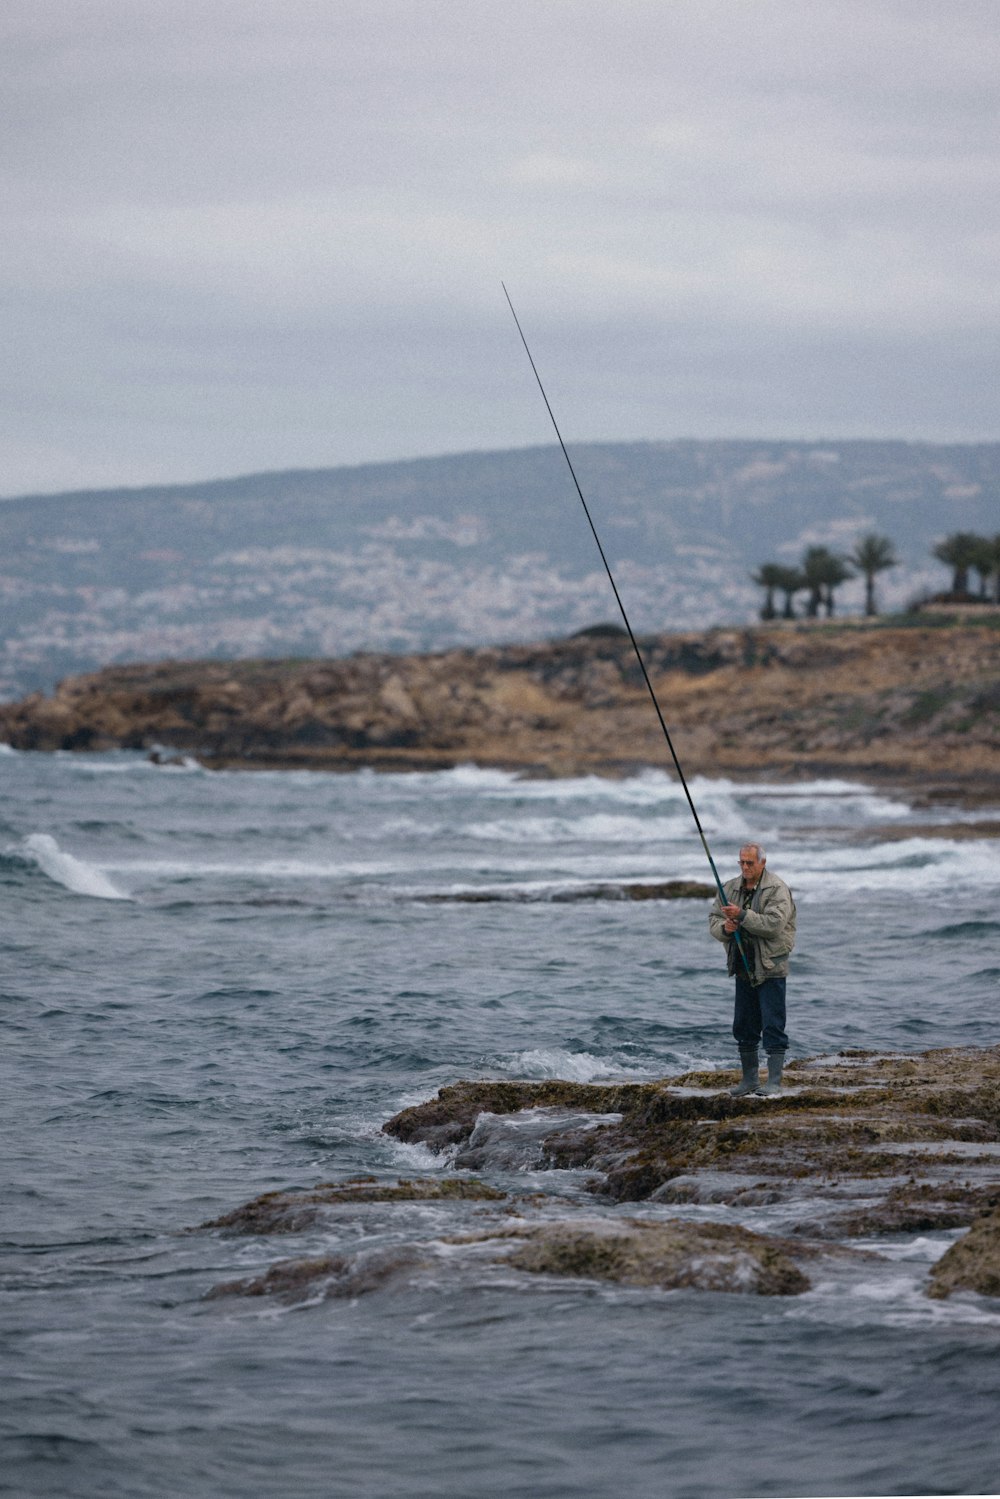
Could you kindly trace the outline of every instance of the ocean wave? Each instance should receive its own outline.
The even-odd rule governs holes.
[[[467,765],[441,771],[396,773],[383,778],[403,786],[436,784],[449,791],[459,787],[526,801],[568,802],[591,799],[636,805],[675,801],[686,806],[684,790],[676,774],[665,769],[649,768],[615,779],[592,774],[551,779],[527,779],[518,772]],[[828,801],[857,802],[877,816],[903,815],[912,810],[908,802],[889,796],[864,782],[830,778],[777,783],[738,780],[728,776],[689,775],[688,784],[695,801],[738,798],[759,801],[803,802]],[[376,774],[368,769],[355,772],[360,777]]]
[[[425,1175],[441,1171],[442,1167],[450,1165],[458,1149],[457,1144],[434,1150],[422,1142],[403,1142],[383,1133],[379,1142],[382,1147],[382,1152],[388,1163],[409,1174]],[[427,1101],[421,1097],[418,1102]]]
[[[166,771],[173,773],[181,772],[205,776],[217,774],[206,770],[197,759],[192,756],[159,749],[148,752],[117,750],[90,753],[70,750],[56,750],[50,757],[77,773],[92,777],[97,776],[145,774]]]
[[[119,775],[152,772],[158,768],[143,753],[123,751],[110,751],[106,754],[90,754],[67,750],[54,751],[52,758],[77,773],[92,776]]]
[[[348,773],[350,777],[362,782],[375,783],[394,792],[412,793],[438,789],[444,793],[453,793],[457,790],[494,791],[502,793],[512,788],[532,784],[522,780],[519,772],[479,766],[469,763],[441,770],[389,771],[384,773],[365,766]]]
[[[462,830],[466,837],[488,842],[547,844],[582,842],[637,844],[687,841],[691,831],[690,813],[679,805],[674,815],[644,816],[600,812],[574,817],[519,817],[515,819],[472,823]],[[707,832],[738,838],[749,834],[747,824],[735,807],[713,807],[701,809],[701,821]]]
[[[22,852],[54,882],[75,894],[109,900],[129,900],[130,896],[111,881],[99,867],[63,850],[50,834],[36,833],[23,838]]]
[[[229,879],[307,880],[312,879],[342,880],[385,877],[399,872],[399,864],[384,862],[338,862],[318,860],[313,861],[296,859],[243,861],[202,861],[184,858],[117,861],[114,867],[117,873],[156,878],[183,880],[200,878]]]
[[[780,862],[775,858],[768,861],[796,890],[835,892],[847,887],[855,891],[870,889],[915,893],[937,887],[990,890],[996,887],[998,876],[997,859],[989,840],[956,840],[916,837],[864,846],[856,845],[811,849],[790,846],[782,852]]]
[[[624,1063],[618,1058],[598,1055],[588,1052],[574,1052],[556,1047],[546,1048],[542,1047],[507,1054],[499,1059],[497,1065],[510,1075],[527,1080],[558,1079],[581,1083],[590,1083],[598,1080],[645,1079],[660,1075],[661,1069],[652,1065],[638,1066],[634,1062]]]
[[[910,803],[886,795],[862,783],[834,780],[819,780],[807,782],[766,784],[754,783],[736,783],[728,781],[703,782],[706,787],[714,785],[723,791],[759,802],[778,801],[787,809],[790,803],[800,802],[807,804],[826,802],[855,803],[855,809],[867,817],[880,820],[908,815],[912,811]],[[696,781],[691,783],[693,792],[698,785]]]
[[[955,938],[965,942],[968,938],[990,935],[1000,932],[1000,921],[994,920],[975,919],[967,921],[950,924],[925,932],[924,936],[944,939]]]
[[[919,1237],[899,1247],[885,1240],[865,1239],[856,1246],[884,1257],[886,1264],[872,1267],[872,1274],[846,1284],[842,1275],[815,1281],[810,1292],[784,1310],[788,1321],[824,1322],[846,1329],[860,1328],[869,1334],[882,1327],[918,1330],[934,1327],[946,1329],[964,1326],[1000,1330],[1000,1315],[986,1298],[967,1296],[933,1299],[926,1294],[927,1271],[948,1246],[943,1234],[941,1240]]]

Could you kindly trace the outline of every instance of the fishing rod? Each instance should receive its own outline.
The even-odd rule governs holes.
[[[634,652],[693,818],[700,840],[713,875],[721,904],[725,906],[729,903],[666,722],[601,541],[524,333],[505,284],[500,282],[530,364],[606,572]],[[752,978],[749,964],[738,927],[734,934],[748,977]]]

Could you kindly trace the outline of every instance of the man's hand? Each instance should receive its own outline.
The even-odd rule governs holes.
[[[730,904],[722,907],[723,913],[728,920],[726,921],[737,925],[742,914],[742,906],[734,904]]]

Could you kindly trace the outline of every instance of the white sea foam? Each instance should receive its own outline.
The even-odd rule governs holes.
[[[74,751],[56,751],[53,757],[71,768],[74,772],[93,777],[144,774],[163,771],[209,774],[196,758],[161,749],[159,753],[165,757],[157,762],[144,753],[124,751],[110,751],[105,754],[85,753]]]
[[[557,1048],[536,1048],[510,1054],[501,1059],[500,1064],[505,1070],[519,1078],[530,1080],[541,1080],[556,1078],[583,1083],[588,1083],[600,1079],[631,1077],[647,1077],[655,1075],[651,1068],[626,1067],[613,1058],[599,1056],[586,1052],[576,1053]]]
[[[352,774],[360,781],[369,781],[376,779],[385,787],[396,793],[424,792],[439,790],[443,793],[452,794],[457,790],[467,789],[482,793],[496,792],[501,794],[512,788],[518,788],[532,783],[522,782],[517,772],[466,764],[440,771],[376,772],[365,766]],[[274,772],[275,776],[289,772]]]
[[[628,778],[612,779],[592,775],[551,780],[523,780],[508,772],[478,771],[469,774],[465,783],[478,790],[493,791],[524,801],[570,802],[582,799],[602,800],[624,805],[645,805],[675,802],[686,808],[686,796],[677,775],[664,770],[648,769]],[[774,801],[789,804],[822,801],[855,803],[878,816],[903,815],[910,811],[909,803],[893,798],[863,783],[836,779],[789,783],[767,783],[698,775],[688,777],[689,788],[698,805],[714,801],[730,803],[736,798],[763,803]],[[454,776],[459,772],[441,772],[441,776]]]
[[[0,743],[0,756],[15,756],[18,752],[12,746],[6,743]]]
[[[295,859],[243,861],[207,861],[177,858],[119,861],[114,866],[117,872],[147,876],[179,879],[194,878],[296,880],[378,877],[398,873],[398,864],[382,862],[343,862],[299,860]]]
[[[866,1239],[858,1242],[860,1248],[875,1251],[887,1259],[899,1262],[917,1262],[925,1265],[934,1264],[962,1235],[964,1230],[948,1230],[940,1232],[933,1237],[922,1235],[901,1242],[895,1237],[883,1240]]]
[[[819,1317],[842,1326],[872,1328],[882,1326],[919,1329],[931,1326],[975,1326],[1000,1330],[1000,1316],[991,1301],[970,1292],[936,1300],[927,1295],[927,1271],[939,1254],[933,1251],[924,1256],[914,1253],[908,1258],[897,1253],[887,1264],[868,1276],[849,1280],[841,1274],[826,1281],[816,1280],[811,1291],[797,1300],[798,1306],[789,1306],[786,1313],[790,1320],[812,1321]],[[863,1247],[884,1253],[884,1245],[868,1240]]]
[[[63,850],[50,834],[36,833],[24,838],[23,849],[50,879],[73,893],[108,900],[128,900],[129,896],[109,879],[105,873],[97,867]]]
[[[471,824],[464,830],[469,837],[492,843],[511,842],[534,845],[579,841],[623,843],[661,843],[676,840],[686,832],[679,814],[674,818],[655,818],[600,813],[582,817],[528,817]]]
[[[415,870],[412,858],[393,860],[258,859],[204,860],[193,857],[115,860],[113,871],[127,878],[136,877],[170,880],[204,879],[219,880],[301,882],[314,880],[349,884],[412,874]],[[480,860],[447,856],[421,855],[419,873],[424,876],[433,871],[451,872],[462,868],[477,876],[482,872]],[[533,867],[522,860],[491,859],[490,875],[519,874]],[[434,893],[454,894],[483,888],[477,883],[452,883],[442,889],[434,886]],[[428,892],[423,884],[392,887],[397,893],[415,899]],[[540,890],[553,882],[535,882]]]
[[[153,768],[162,770],[172,773],[180,772],[209,774],[196,758],[186,755],[173,755],[168,752],[164,751],[165,758],[158,761],[147,761]]]
[[[853,845],[806,849],[790,847],[782,852],[780,873],[798,891],[832,891],[848,887],[854,890],[889,890],[899,893],[916,893],[931,889],[995,889],[997,881],[996,840],[956,840],[917,837],[866,846]]]
[[[66,750],[55,752],[53,758],[60,761],[74,772],[90,776],[118,775],[150,772],[157,768],[147,757],[138,754],[110,753],[106,756]]]
[[[676,801],[684,803],[683,789],[675,776],[657,769],[649,769],[629,777],[614,779],[593,775],[552,779],[527,779],[515,772],[477,767],[470,765],[444,771],[405,773],[383,778],[402,786],[439,787],[452,793],[457,788],[466,788],[488,797],[525,802],[567,803],[582,800],[612,802],[621,805],[646,805]],[[718,789],[724,796],[740,789],[732,783],[705,779],[700,783],[704,794],[711,797]]]
[[[478,789],[499,786],[505,787],[517,783],[519,778],[515,772],[480,767],[471,763],[457,766],[452,769],[442,772],[433,773],[448,781],[453,786],[470,786]]]
[[[724,793],[750,797],[757,801],[777,800],[784,803],[826,801],[853,801],[879,815],[903,815],[911,811],[909,803],[888,797],[863,783],[832,779],[787,783],[740,783],[725,779],[712,780],[696,777],[690,783],[693,792],[710,793],[713,787]]]
[[[459,785],[475,793],[483,806],[496,801],[518,804],[518,815],[482,821],[466,831],[470,835],[504,842],[531,836],[544,843],[589,836],[606,841],[651,841],[688,834],[691,814],[680,781],[665,771],[651,770],[620,780],[589,776],[543,781],[521,780],[512,772],[486,771],[467,766],[459,771],[428,773],[420,779],[423,786],[452,791]],[[688,782],[702,822],[709,833],[736,839],[752,834],[766,841],[776,835],[769,825],[778,816],[782,822],[815,821],[817,813],[860,827],[910,815],[910,805],[861,783],[832,779],[777,785],[695,776]],[[519,811],[527,804],[561,809],[551,817],[524,818]]]
[[[691,821],[688,809],[678,804],[676,808],[659,815],[638,815],[605,811],[575,816],[525,817],[471,823],[464,830],[466,836],[488,842],[514,842],[533,845],[557,844],[572,841],[629,844],[662,844],[690,840]],[[716,805],[703,806],[700,816],[705,830],[737,839],[749,834],[747,821],[734,805]]]
[[[383,1154],[389,1163],[405,1173],[425,1174],[434,1171],[438,1171],[453,1158],[458,1146],[452,1145],[435,1151],[422,1142],[405,1142],[383,1134],[379,1141]],[[423,1097],[417,1101],[426,1102]]]

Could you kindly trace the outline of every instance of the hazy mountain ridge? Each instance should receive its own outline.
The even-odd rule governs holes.
[[[605,574],[558,448],[549,446],[334,469],[261,474],[191,485],[27,497],[0,502],[0,620],[0,695],[9,698],[111,662],[190,657],[336,656],[360,649],[407,652],[561,635],[616,612]],[[570,445],[571,455],[633,623],[643,632],[750,621],[761,603],[748,574],[764,560],[794,561],[809,543],[847,549],[858,534],[873,529],[891,536],[902,565],[879,580],[882,600],[897,607],[917,592],[945,586],[948,573],[928,555],[933,542],[953,530],[995,531],[1000,490],[1000,444],[942,445],[889,442],[683,441]],[[860,607],[860,583],[841,589],[842,607]]]

